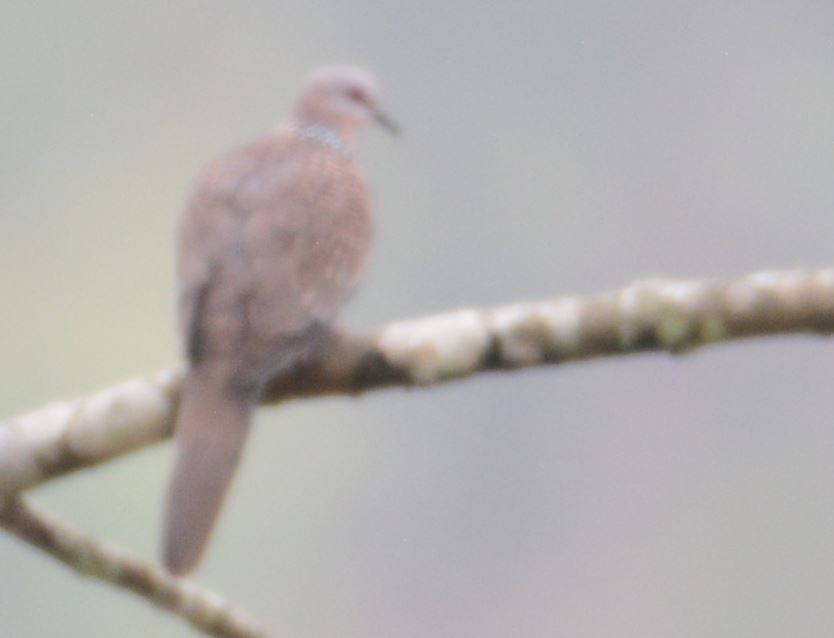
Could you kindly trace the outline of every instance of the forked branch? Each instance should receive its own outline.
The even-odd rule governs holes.
[[[394,323],[366,335],[334,333],[318,355],[273,381],[264,396],[265,403],[326,394],[354,394],[389,386],[427,386],[488,371],[557,364],[599,357],[654,351],[682,353],[704,345],[745,338],[792,334],[830,335],[834,330],[834,268],[814,270],[757,273],[736,279],[704,281],[644,280],[612,292],[479,309],[466,309],[430,317]],[[217,598],[138,560],[86,536],[31,506],[18,495],[21,491],[75,470],[92,466],[166,438],[171,433],[183,372],[174,369],[117,385],[87,397],[53,405],[0,423],[0,526],[78,570],[134,592],[187,618],[193,625],[214,636],[246,638],[262,635],[252,624]]]

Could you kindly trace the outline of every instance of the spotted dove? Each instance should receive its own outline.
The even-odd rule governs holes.
[[[297,99],[290,122],[211,162],[199,175],[181,221],[179,256],[179,321],[189,367],[175,425],[176,460],[168,491],[163,534],[163,562],[174,575],[194,570],[204,550],[242,452],[254,408],[266,382],[315,350],[335,315],[349,297],[366,263],[373,231],[367,183],[354,155],[357,133],[372,119],[395,131],[394,124],[377,105],[377,86],[372,76],[360,67],[334,66],[314,70]]]

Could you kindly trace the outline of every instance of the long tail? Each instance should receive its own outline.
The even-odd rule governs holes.
[[[249,428],[256,396],[232,392],[223,378],[199,367],[192,370],[186,382],[179,409],[175,433],[177,451],[175,465],[168,492],[163,535],[163,559],[168,570],[175,574],[184,574],[194,569],[202,555],[238,464]]]

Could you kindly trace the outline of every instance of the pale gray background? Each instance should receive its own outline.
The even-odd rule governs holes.
[[[352,60],[373,68],[407,133],[396,141],[375,130],[364,137],[362,155],[375,188],[380,228],[373,270],[345,321],[362,327],[468,304],[484,304],[614,288],[635,277],[739,274],[757,268],[827,264],[834,261],[834,4],[830,0],[471,2],[39,2],[5,0],[0,18],[0,284],[4,299],[0,338],[0,414],[12,414],[171,365],[179,359],[172,318],[173,228],[189,182],[204,160],[283,119],[302,77],[317,64]],[[645,356],[488,377],[427,391],[387,391],[362,398],[304,402],[262,411],[241,474],[199,579],[253,612],[279,636],[316,637],[784,636],[827,637],[834,632],[834,346],[825,340],[791,338],[724,346],[684,358]],[[14,637],[190,636],[181,623],[128,595],[75,576],[51,560],[0,533],[0,634]],[[97,534],[150,558],[155,556],[160,502],[171,454],[166,444],[41,489],[32,498]]]

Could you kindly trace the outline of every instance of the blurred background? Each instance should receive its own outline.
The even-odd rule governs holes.
[[[5,298],[0,335],[0,415],[11,415],[173,365],[180,356],[173,325],[173,230],[190,181],[205,160],[281,121],[308,71],[321,63],[359,62],[379,74],[388,108],[406,127],[400,140],[369,130],[361,154],[375,189],[379,225],[373,269],[344,322],[360,328],[452,308],[603,290],[646,276],[726,276],[763,268],[832,264],[834,258],[834,5],[829,0],[702,2],[575,0],[505,3],[243,2],[6,2],[0,27],[0,288]],[[680,358],[652,355],[488,376],[424,391],[388,390],[360,398],[307,401],[261,410],[245,462],[198,580],[250,611],[277,636],[314,637],[823,636],[834,634],[834,343],[798,337],[725,345]],[[126,638],[193,635],[181,622],[125,593],[79,578],[49,558],[0,533],[0,634],[18,637],[116,635]],[[161,445],[37,490],[31,497],[82,528],[151,559],[156,556],[161,497],[171,460],[169,445]]]

